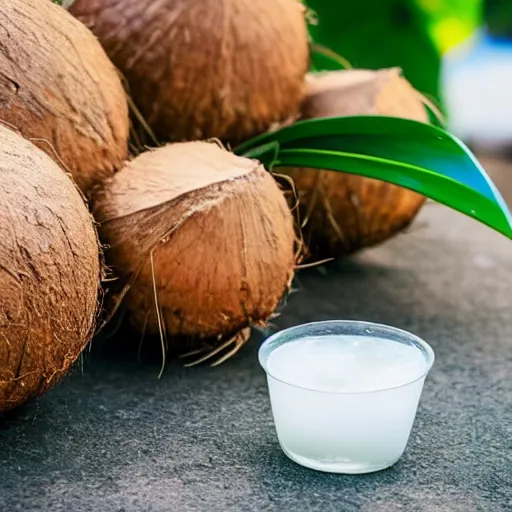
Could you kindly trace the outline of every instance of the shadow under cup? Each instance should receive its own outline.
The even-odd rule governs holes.
[[[275,425],[281,448],[288,457],[301,465],[317,470],[340,473],[366,473],[384,469],[394,464],[404,452],[415,417],[425,378],[434,362],[434,353],[428,344],[416,336],[400,329],[374,323],[353,321],[328,321],[307,324],[284,330],[268,338],[260,347],[259,360],[266,373]]]

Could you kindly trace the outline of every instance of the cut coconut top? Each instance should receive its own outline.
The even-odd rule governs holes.
[[[332,88],[359,86],[366,82],[374,81],[377,77],[383,79],[388,79],[394,76],[401,76],[402,70],[397,67],[389,68],[377,70],[361,69],[351,69],[335,71],[326,71],[313,73],[309,73],[306,78],[309,94],[320,93]]]
[[[306,77],[306,82],[308,89],[308,94],[316,94],[328,91],[330,89],[337,89],[341,87],[345,88],[359,86],[367,82],[374,82],[378,80],[386,81],[398,76],[402,76],[402,70],[396,67],[395,68],[375,69],[345,69],[337,71],[323,71],[315,73],[309,73]]]
[[[336,116],[376,115],[384,115],[414,119],[419,121],[428,122],[428,116],[422,97],[402,75],[399,67],[376,70],[354,69],[319,73],[308,76],[308,90],[302,106],[302,116],[306,119]]]
[[[130,163],[110,180],[107,188],[116,192],[111,198],[110,212],[105,212],[104,222],[108,222],[110,217],[120,217],[151,209],[169,202],[194,191],[207,188],[213,185],[246,176],[262,165],[259,162],[237,156],[214,143],[202,142],[170,143],[161,148],[143,153]],[[123,198],[116,202],[115,197]]]

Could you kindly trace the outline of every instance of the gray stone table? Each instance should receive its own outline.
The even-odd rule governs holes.
[[[219,368],[184,369],[176,362],[169,364],[162,380],[157,381],[158,362],[148,357],[138,364],[126,332],[107,345],[98,343],[77,370],[49,394],[0,421],[0,511],[252,511],[487,512],[512,510],[512,242],[469,219],[438,205],[429,204],[409,232],[384,245],[329,268],[300,274],[297,284],[300,292],[293,295],[278,324],[280,328],[308,321],[339,318],[384,322],[410,330],[430,341],[438,359],[426,383],[418,415],[406,453],[398,464],[386,471],[364,476],[343,476],[318,473],[296,465],[281,454],[274,431],[264,375],[257,362],[258,337],[238,355]]]

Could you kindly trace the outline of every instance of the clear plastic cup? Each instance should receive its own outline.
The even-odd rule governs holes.
[[[266,373],[275,425],[281,448],[288,457],[301,465],[317,470],[340,473],[366,473],[381,470],[393,465],[403,454],[412,428],[425,379],[434,361],[434,353],[430,346],[417,336],[397,328],[367,322],[351,321],[327,321],[307,324],[284,330],[268,338],[260,347],[259,360]]]

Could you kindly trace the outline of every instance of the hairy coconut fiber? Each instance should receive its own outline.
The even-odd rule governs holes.
[[[237,142],[267,130],[275,123],[280,123],[296,116],[303,96],[304,79],[309,63],[307,27],[304,6],[296,0],[77,0],[68,9],[96,34],[113,62],[127,78],[132,96],[144,117],[160,140],[193,140],[215,137],[226,141]]]
[[[127,156],[129,121],[126,96],[118,74],[93,34],[66,11],[50,1],[34,0],[0,0],[0,120],[18,130],[70,172],[83,192],[87,194],[92,187],[119,168]]]
[[[283,195],[272,177],[259,162],[237,156],[212,143],[189,142],[171,144],[138,156],[110,180],[95,201],[97,218],[101,224],[100,233],[109,247],[105,256],[115,272],[132,286],[123,300],[133,322],[142,332],[159,333],[159,317],[163,331],[172,336],[196,338],[221,338],[235,333],[254,323],[261,323],[271,315],[289,286],[294,270],[294,234],[293,219]]]
[[[409,225],[424,203],[425,198],[409,190],[378,180],[342,173],[309,169],[291,169],[286,172],[293,178],[298,194],[305,242],[312,258],[339,257],[363,248],[383,242]],[[304,119],[338,116],[367,115],[384,115],[410,119],[428,123],[428,115],[420,95],[400,74],[400,70],[395,68],[376,71],[356,70],[329,72],[308,79],[308,94],[302,106],[302,114]]]
[[[41,394],[61,378],[77,358],[90,338],[94,327],[100,271],[98,243],[92,219],[76,186],[47,155],[19,135],[0,125],[0,380],[0,411],[17,406],[32,396]]]

